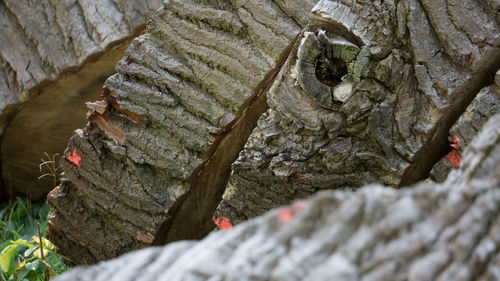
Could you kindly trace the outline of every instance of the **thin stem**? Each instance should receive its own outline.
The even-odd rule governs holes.
[[[37,226],[39,238],[39,241],[41,253],[41,259],[44,260],[43,245],[42,240],[42,236],[40,227],[40,223],[38,222],[37,221]]]
[[[45,259],[43,249],[42,233],[41,231],[40,224],[41,223],[37,222],[37,226],[39,239],[39,242],[41,254],[41,260],[44,261],[45,261]],[[45,281],[49,281],[50,277],[48,267],[47,270],[45,272]]]

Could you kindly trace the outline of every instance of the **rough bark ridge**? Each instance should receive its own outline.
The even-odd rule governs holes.
[[[82,118],[70,122],[77,117],[59,118],[50,114],[74,105],[86,88],[79,85],[88,78],[96,75],[87,83],[91,84],[95,78],[102,86],[103,75],[108,76],[116,63],[100,65],[98,70],[93,73],[80,73],[77,82],[72,81],[73,87],[52,87],[60,80],[68,79],[69,74],[75,72],[123,42],[128,41],[144,28],[145,21],[155,11],[163,5],[161,0],[136,1],[132,0],[111,0],[49,1],[6,0],[0,2],[0,91],[0,136],[5,137],[5,129],[11,119],[14,128],[6,132],[10,135],[2,139],[2,171],[5,187],[10,195],[26,195],[36,199],[51,189],[53,185],[38,182],[38,164],[43,152],[36,149],[39,145],[37,138],[43,138],[41,147],[50,147],[50,142],[60,143],[62,139],[57,139],[57,134],[65,137],[64,143],[57,147],[62,151],[71,133]],[[69,136],[63,130],[69,128],[63,122],[70,123]],[[20,111],[25,114],[14,115]],[[50,132],[45,134],[42,128]],[[38,122],[44,123],[38,127]]]
[[[280,204],[286,204],[295,198],[303,198],[317,190],[361,186],[370,182],[396,186],[414,154],[430,137],[429,132],[441,115],[452,91],[466,80],[483,53],[491,49],[493,41],[499,33],[499,23],[490,15],[484,13],[483,6],[470,2],[454,5],[448,1],[409,1],[319,1],[313,10],[314,15],[309,24],[309,32],[302,35],[297,53],[292,55],[268,95],[269,110],[261,117],[256,128],[233,166],[227,189],[213,218],[224,216],[236,223],[258,215]],[[323,43],[325,35],[333,42],[342,36],[346,39],[343,30],[347,29],[354,39],[349,40],[361,49],[354,64],[361,65],[363,51],[369,51],[369,61],[365,67],[347,67],[347,75],[333,87],[320,80],[318,74],[318,61],[323,59],[317,54],[330,47],[334,53],[345,49],[339,43]],[[485,88],[452,130],[466,146],[489,115],[500,111],[500,100],[492,88]],[[443,179],[452,165],[442,164],[432,172],[434,177]],[[353,88],[346,95],[340,90],[342,85]],[[469,15],[478,15],[471,24]],[[445,143],[442,150],[451,148]]]
[[[461,280],[499,280],[500,274],[500,168],[497,164],[500,160],[500,115],[495,115],[485,126],[464,153],[463,164],[460,169],[452,172],[443,184],[424,182],[412,187],[397,190],[376,185],[370,185],[355,191],[324,191],[307,200],[295,202],[292,206],[275,209],[265,215],[238,225],[228,232],[216,232],[199,242],[191,241],[176,242],[163,247],[148,248],[90,267],[79,267],[55,280],[74,280],[188,280],[420,280],[456,281]]]
[[[134,40],[125,57],[117,65],[117,74],[108,79],[103,94],[105,102],[93,104],[89,113],[90,124],[71,138],[63,165],[65,176],[61,185],[50,193],[48,201],[54,208],[49,225],[51,239],[78,263],[85,261],[91,263],[152,244],[161,224],[174,216],[177,209],[183,202],[185,192],[191,188],[190,175],[210,157],[210,142],[217,142],[218,131],[233,120],[245,101],[254,94],[254,90],[273,66],[281,53],[307,21],[314,1],[299,1],[285,5],[279,1],[172,1],[165,2],[165,9],[157,13],[148,25],[146,34]],[[69,162],[75,152],[82,160],[77,164]]]

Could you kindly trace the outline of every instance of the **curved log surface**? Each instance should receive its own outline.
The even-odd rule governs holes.
[[[117,65],[117,73],[108,79],[102,95],[105,101],[90,104],[89,125],[77,131],[71,139],[63,161],[64,177],[61,185],[49,194],[48,201],[54,208],[49,221],[49,238],[77,263],[108,259],[131,250],[181,239],[201,238],[213,229],[212,217],[214,208],[219,205],[214,215],[228,217],[234,223],[256,216],[274,207],[328,188],[358,187],[370,182],[396,186],[414,154],[427,140],[429,131],[439,118],[451,92],[465,81],[482,54],[490,49],[500,26],[494,15],[485,11],[484,7],[493,4],[487,1],[470,5],[465,11],[462,6],[440,3],[450,11],[444,19],[431,1],[318,1],[190,1],[171,0],[165,2],[165,8],[154,15],[144,35],[134,40],[123,59]],[[454,129],[466,145],[487,118],[499,110],[500,100],[491,88],[485,88]],[[477,15],[479,24],[469,25],[462,22],[464,13]],[[440,177],[448,171],[437,170]]]
[[[74,128],[85,125],[83,100],[95,99],[98,93],[92,87],[100,87],[106,77],[112,74],[116,63],[124,54],[115,48],[120,45],[129,44],[131,39],[144,29],[146,19],[155,11],[162,6],[162,0],[135,1],[127,0],[85,1],[27,1],[7,0],[0,3],[0,39],[0,134],[2,138],[2,174],[6,196],[22,195],[37,199],[54,187],[53,181],[38,181],[40,158],[44,156],[43,152],[61,154]],[[107,58],[101,59],[105,53]],[[91,63],[99,59],[99,63]],[[66,118],[66,114],[73,116]]]
[[[450,137],[449,132],[453,125],[454,126],[460,117],[475,98],[481,89],[493,84],[496,72],[500,69],[500,37],[495,40],[492,50],[491,48],[476,65],[471,75],[472,76],[453,92],[440,118],[429,132],[428,137],[429,141],[422,146],[415,154],[411,161],[411,163],[403,173],[399,186],[404,186],[413,184],[428,177],[429,174],[435,163],[446,155],[449,149],[443,151],[442,148],[447,146]]]
[[[423,182],[412,187],[397,190],[376,185],[369,185],[355,191],[324,191],[307,200],[299,201],[290,206],[273,210],[262,216],[243,223],[228,231],[217,231],[199,242],[191,241],[176,242],[163,247],[154,247],[138,251],[89,267],[78,267],[56,279],[57,281],[72,280],[84,281],[139,280],[368,280],[455,280],[497,280],[500,276],[500,165],[500,114],[491,118],[465,152],[462,166],[450,174],[443,184]]]
[[[48,161],[46,154],[50,157],[54,156],[54,166],[58,168],[59,160],[74,130],[75,126],[82,127],[87,123],[85,116],[86,111],[85,102],[99,98],[99,92],[106,79],[115,72],[115,65],[123,57],[127,45],[125,44],[109,51],[97,61],[86,65],[76,72],[66,75],[55,82],[40,89],[39,95],[22,104],[17,112],[7,124],[2,136],[1,151],[2,175],[6,193],[5,197],[22,196],[28,197],[35,201],[41,198],[57,185],[58,180],[57,175],[52,175],[46,166],[39,166],[42,162],[41,158]],[[39,178],[43,173],[48,173],[43,178]]]
[[[0,44],[0,54],[2,100],[0,104],[0,112],[8,105],[28,100],[31,94],[36,96],[36,92],[28,93],[32,89],[40,86],[45,82],[54,80],[61,74],[80,66],[114,45],[129,38],[144,24],[144,17],[150,16],[152,12],[161,7],[161,1],[142,1],[138,2],[126,0],[88,1],[46,1],[39,2],[6,0],[0,3],[0,17],[3,27],[1,31],[2,40]]]

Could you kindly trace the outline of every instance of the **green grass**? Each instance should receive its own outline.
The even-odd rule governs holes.
[[[49,208],[44,201],[33,203],[26,199],[17,198],[7,203],[0,203],[0,280],[45,280],[47,275],[51,279],[55,276],[69,270],[71,268],[64,263],[62,256],[56,252],[56,247],[49,241],[45,238],[46,234],[45,231],[48,219]],[[37,225],[39,223],[42,234],[42,242],[44,259],[41,258],[40,243]]]

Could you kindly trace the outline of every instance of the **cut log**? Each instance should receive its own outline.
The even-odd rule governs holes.
[[[0,19],[2,24],[0,48],[2,69],[1,73],[2,87],[2,102],[0,106],[0,112],[9,104],[25,101],[32,96],[36,96],[36,91],[31,91],[49,81],[53,81],[63,73],[79,67],[113,46],[129,38],[144,25],[144,19],[161,6],[161,1],[155,0],[139,2],[127,0],[107,1],[68,1],[52,2],[48,1],[38,2],[6,0],[0,3]]]
[[[213,217],[225,216],[235,223],[260,214],[278,205],[290,203],[294,198],[303,198],[321,189],[359,187],[370,182],[396,186],[414,154],[427,140],[429,131],[441,115],[449,93],[464,82],[484,52],[489,50],[500,27],[494,15],[484,11],[483,3],[469,3],[467,11],[460,5],[427,1],[358,1],[353,5],[338,1],[225,1],[170,0],[151,20],[144,35],[134,40],[126,55],[117,65],[117,73],[108,79],[102,94],[108,108],[104,111],[93,109],[89,113],[90,124],[71,138],[63,162],[65,177],[61,185],[50,193],[48,201],[54,208],[49,221],[49,238],[77,263],[108,259],[131,250],[181,239],[201,238],[213,229],[212,217],[215,206],[223,199]],[[490,88],[486,87],[455,129],[459,133],[465,132],[464,143],[472,138],[486,118],[498,110],[500,101]],[[463,23],[464,13],[475,15],[480,24]],[[449,17],[440,17],[443,7],[447,9]],[[82,159],[77,164],[73,161],[75,152]],[[255,119],[263,112],[254,130]],[[473,129],[464,130],[472,122]]]
[[[47,170],[40,172],[39,165],[45,151],[50,157],[57,152],[61,155],[74,128],[82,127],[85,123],[85,112],[84,101],[98,98],[98,90],[102,85],[103,81],[113,73],[115,64],[124,55],[124,47],[130,44],[130,40],[144,29],[146,19],[155,11],[162,6],[162,0],[134,1],[130,0],[100,1],[46,1],[7,0],[0,3],[0,39],[0,133],[2,137],[1,156],[2,175],[4,185],[0,194],[9,197],[20,195],[38,199],[54,187],[52,177],[41,181],[37,178]]]
[[[165,2],[165,8],[153,16],[145,35],[135,39],[116,68],[118,73],[107,80],[103,95],[109,107],[105,113],[91,112],[90,125],[81,133],[71,138],[66,155],[74,151],[82,158],[79,167],[66,160],[62,163],[65,175],[61,185],[50,193],[48,200],[54,208],[49,225],[50,239],[62,248],[63,252],[79,263],[85,261],[89,263],[114,257],[122,253],[166,240],[160,229],[170,228],[169,223],[184,201],[198,172],[209,162],[216,149],[210,149],[211,143],[220,144],[226,129],[239,122],[233,120],[239,112],[243,114],[251,103],[245,101],[259,94],[259,85],[276,63],[280,55],[305,24],[314,1],[297,1],[296,5],[285,5],[279,1],[250,1],[204,4],[199,1],[171,1]],[[215,208],[224,189],[223,181],[216,179],[206,185],[219,185],[213,196],[195,203],[202,216],[189,216],[196,222],[203,218],[203,223],[189,223],[187,228],[168,239],[200,238],[212,230],[211,213],[204,212],[205,204]],[[232,134],[240,147],[224,155],[226,172],[216,170],[224,180],[230,170],[230,165],[246,141],[246,136]],[[242,133],[249,135],[259,114],[248,114],[253,120],[242,120]],[[111,125],[126,134],[123,142],[113,137]],[[258,105],[257,112],[263,112],[267,107],[265,100]],[[183,224],[183,220],[175,220],[176,225]]]
[[[372,182],[397,187],[414,154],[433,137],[429,132],[447,108],[454,110],[452,91],[464,83],[484,52],[491,50],[494,39],[498,34],[498,24],[459,30],[439,15],[448,3],[436,4],[409,0],[396,3],[365,2],[352,6],[335,1],[320,1],[313,10],[315,14],[310,23],[310,33],[303,35],[296,56],[291,56],[279,79],[268,94],[269,109],[260,119],[256,128],[234,164],[225,194],[212,219],[225,216],[235,223],[254,217],[276,206],[290,203],[294,198],[304,198],[318,190],[361,186]],[[353,66],[340,85],[328,86],[317,78],[317,72],[301,67],[318,61],[320,51],[339,52],[344,48],[332,43],[321,43],[321,37],[331,29],[330,42],[341,34],[339,24],[348,29],[359,41],[349,39],[360,48],[370,50],[369,62],[359,75]],[[466,146],[486,119],[500,110],[500,100],[492,88],[484,89],[450,133],[461,138],[461,146]],[[332,97],[333,104],[328,110],[317,99],[316,89]],[[336,93],[343,84],[347,85],[355,85],[346,100],[335,98]],[[452,165],[448,163],[448,169],[441,163],[432,176],[443,180]],[[454,6],[449,16],[465,21],[468,17],[461,16],[465,11]],[[457,36],[449,36],[435,31],[446,29]],[[471,13],[483,13],[480,4],[472,9]],[[439,149],[446,152],[450,151],[449,143],[444,143]],[[357,58],[346,62],[355,64],[362,60]],[[482,44],[478,38],[489,40],[487,44]],[[360,75],[359,83],[352,79]],[[378,15],[366,18],[366,14]],[[350,73],[352,81],[347,80]]]
[[[276,209],[264,215],[241,224],[228,231],[217,231],[201,241],[184,241],[138,251],[89,267],[78,267],[56,279],[57,281],[74,280],[84,281],[137,280],[351,280],[437,280],[441,281],[474,280],[499,280],[500,256],[500,142],[500,115],[495,115],[464,153],[464,162],[459,170],[453,171],[443,184],[424,182],[409,188],[397,190],[376,185],[366,186],[356,191],[324,191],[307,200],[296,201],[293,205]]]

